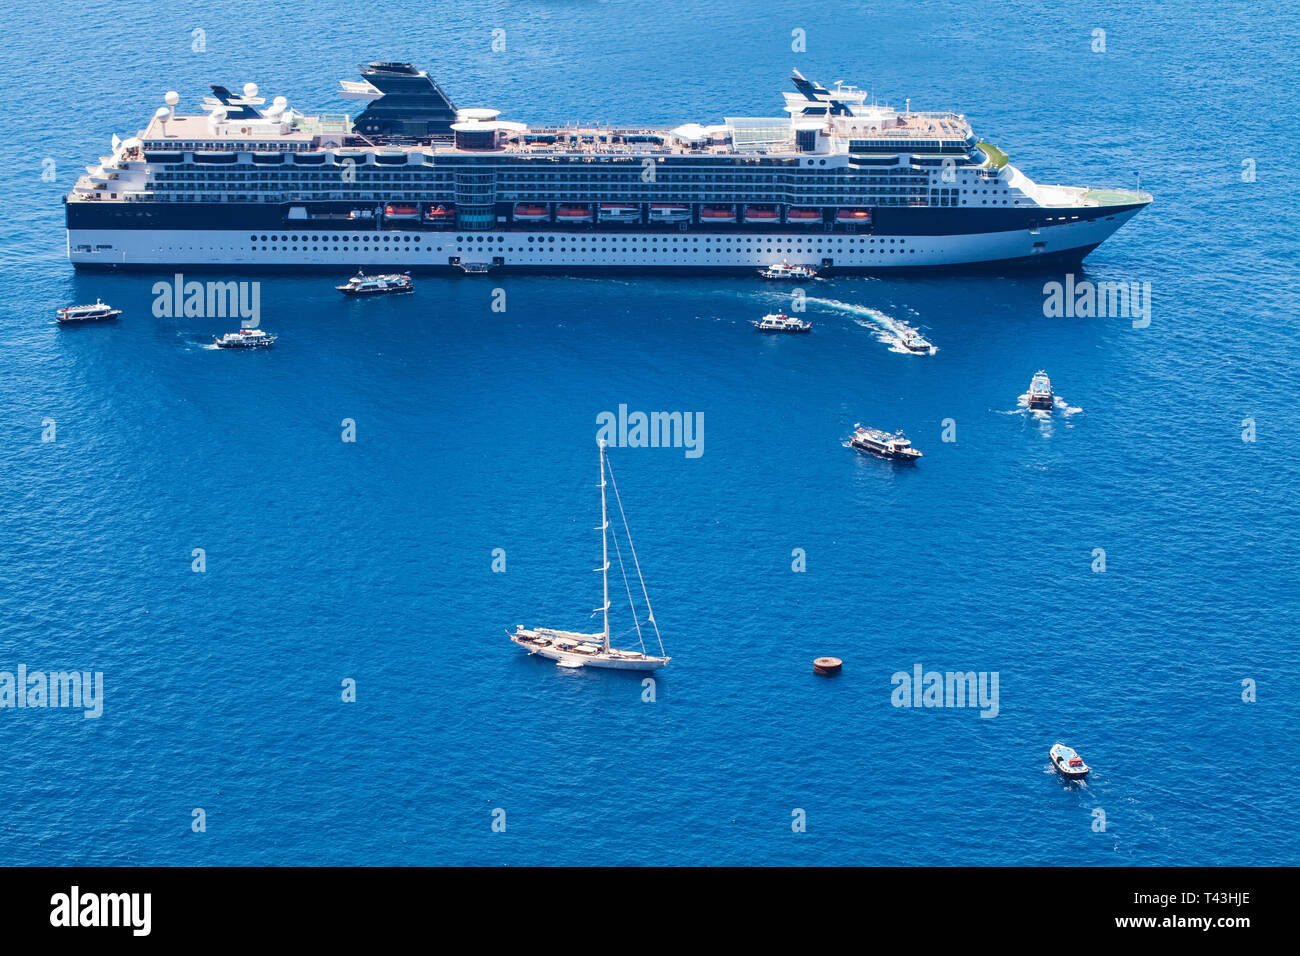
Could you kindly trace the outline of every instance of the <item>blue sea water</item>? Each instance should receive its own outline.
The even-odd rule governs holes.
[[[67,2],[32,5],[7,25],[5,213],[0,228],[0,668],[102,670],[106,696],[100,720],[67,710],[0,710],[0,864],[1296,864],[1299,819],[1285,765],[1297,755],[1298,515],[1294,147],[1298,12],[1294,6],[1099,3],[1038,12],[1013,3],[463,3],[390,4],[122,3],[102,17]],[[205,349],[219,322],[151,316],[153,274],[76,275],[65,260],[60,196],[114,134],[132,135],[170,88],[192,109],[208,84],[252,81],[303,109],[344,110],[334,83],[371,58],[410,59],[429,69],[459,105],[494,105],[512,119],[676,123],[775,113],[791,66],[827,83],[844,77],[899,105],[960,110],[1037,182],[1143,187],[1156,202],[1088,258],[1082,279],[1151,282],[1152,321],[1043,317],[1043,277],[832,278],[814,285],[811,337],[765,339],[747,323],[785,302],[750,278],[420,278],[414,297],[344,302],[322,277],[262,276],[263,325],[283,338],[266,354]],[[613,449],[612,460],[671,662],[648,704],[635,676],[560,669],[522,654],[503,634],[518,622],[584,629],[599,600],[595,416],[618,407],[703,413],[704,449]],[[999,672],[999,711],[894,708],[890,675],[924,669]],[[926,457],[907,471],[841,447],[855,421],[906,429]],[[116,327],[55,328],[52,308],[100,296],[127,311]],[[1096,768],[1086,787],[1067,787],[1047,770],[1046,750],[1063,738]],[[1040,366],[1069,406],[1044,423],[1016,406]],[[940,349],[930,358],[899,355],[881,341],[881,321],[917,325]],[[810,660],[825,653],[845,659],[840,678],[814,677]],[[341,442],[342,419],[356,420],[357,442]],[[192,809],[206,810],[207,832],[191,832]],[[340,701],[343,679],[356,680],[357,702]],[[206,550],[207,572],[191,571],[192,549]]]

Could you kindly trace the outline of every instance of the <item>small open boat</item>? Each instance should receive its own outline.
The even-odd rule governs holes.
[[[1090,769],[1079,755],[1070,747],[1058,742],[1049,751],[1049,756],[1055,769],[1063,776],[1069,779],[1082,779],[1088,776]]]

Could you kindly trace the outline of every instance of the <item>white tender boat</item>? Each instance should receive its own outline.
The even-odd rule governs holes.
[[[1049,757],[1056,770],[1063,776],[1069,779],[1083,779],[1090,773],[1090,769],[1073,749],[1058,742],[1049,751]]]
[[[122,310],[114,309],[97,298],[96,302],[92,305],[81,305],[65,307],[56,311],[57,321],[62,324],[69,324],[81,322],[102,321],[116,318],[120,315]]]
[[[277,337],[259,328],[253,329],[243,329],[225,334],[214,338],[215,347],[225,349],[249,349],[269,347],[275,343]]]
[[[359,272],[345,284],[334,287],[345,295],[360,296],[408,293],[413,292],[413,283],[409,273],[398,274],[368,275]]]
[[[1054,402],[1054,395],[1050,380],[1045,372],[1041,370],[1032,377],[1027,396],[1028,408],[1036,410],[1052,410]]]
[[[915,329],[905,329],[899,338],[900,345],[905,349],[914,353],[924,353],[928,354],[933,348],[932,344],[922,336]]]
[[[774,280],[808,280],[815,279],[817,274],[813,267],[801,265],[793,265],[787,262],[771,265],[760,271],[760,276],[765,279]]]
[[[808,333],[812,327],[812,323],[781,313],[765,315],[761,320],[754,320],[753,324],[758,331],[766,333]]]
[[[598,442],[600,450],[602,527],[602,556],[603,606],[594,612],[603,614],[603,631],[595,633],[574,632],[541,627],[527,628],[519,624],[514,633],[508,633],[511,640],[533,654],[555,661],[560,667],[573,668],[582,666],[616,670],[651,671],[666,665],[671,659],[664,655],[662,640],[657,628],[612,472],[606,461],[606,445],[603,439]],[[623,577],[641,650],[616,649],[611,644],[610,630],[608,573],[609,567],[608,552],[610,537],[614,537],[615,551]],[[651,626],[660,651],[660,656],[649,654],[645,648],[645,635],[634,604],[617,538],[611,532],[608,517],[606,487],[607,471],[619,507],[625,540],[639,581],[647,612],[647,623]]]
[[[922,453],[914,448],[901,431],[892,434],[878,429],[868,428],[856,423],[854,432],[850,439],[850,445],[859,450],[890,460],[911,463],[922,457]]]

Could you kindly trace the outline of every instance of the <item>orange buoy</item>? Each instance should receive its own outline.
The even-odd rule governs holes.
[[[836,674],[840,673],[842,665],[841,659],[834,657],[820,657],[814,660],[814,672],[818,674],[827,675]]]

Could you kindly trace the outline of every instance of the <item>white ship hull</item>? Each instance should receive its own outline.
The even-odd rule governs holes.
[[[353,270],[360,264],[398,270],[448,268],[460,263],[485,263],[497,267],[564,272],[588,269],[754,270],[779,262],[840,270],[863,270],[958,267],[1080,258],[1111,235],[1139,210],[1128,209],[1106,217],[993,233],[928,236],[909,236],[773,233],[597,232],[593,231],[425,232],[398,230],[342,235],[305,232],[309,224],[285,225],[279,231],[133,230],[72,229],[66,234],[69,261],[81,267],[293,268],[326,267]]]

